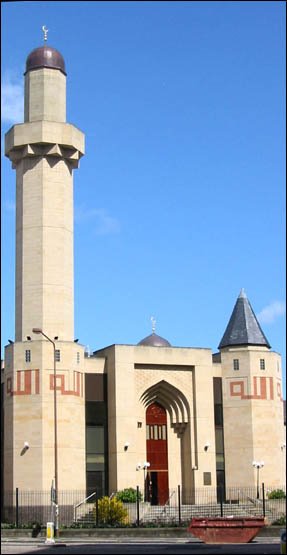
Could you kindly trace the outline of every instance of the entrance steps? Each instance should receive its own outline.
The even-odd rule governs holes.
[[[221,517],[221,508],[219,503],[208,504],[181,505],[180,513],[177,505],[172,506],[168,505],[163,506],[157,505],[152,505],[149,503],[140,503],[139,510],[139,514],[140,524],[151,523],[167,523],[175,524],[179,522],[179,517],[182,522],[189,522],[194,517]],[[228,517],[234,516],[235,517],[258,516],[263,514],[262,502],[252,500],[247,503],[236,504],[224,503],[222,506],[223,516]],[[89,506],[81,507],[80,514],[77,515],[76,521],[82,525],[90,525],[95,524],[95,511]],[[136,504],[126,504],[126,509],[128,512],[130,524],[136,522],[137,517],[136,508]],[[274,519],[273,511],[266,506],[265,513],[267,519],[271,524]]]

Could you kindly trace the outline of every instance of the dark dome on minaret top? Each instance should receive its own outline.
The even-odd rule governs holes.
[[[59,51],[50,46],[44,45],[33,50],[28,56],[26,62],[26,69],[25,74],[29,71],[38,69],[43,68],[48,68],[60,70],[64,74],[66,75],[65,63],[63,57]]]

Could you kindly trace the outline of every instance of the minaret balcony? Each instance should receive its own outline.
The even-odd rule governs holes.
[[[84,134],[77,128],[73,125],[68,123],[44,121],[32,122],[14,125],[5,136],[5,154],[11,161],[14,168],[21,159],[29,157],[56,157],[64,159],[69,162],[72,168],[77,168],[80,158],[84,155],[85,147]]]

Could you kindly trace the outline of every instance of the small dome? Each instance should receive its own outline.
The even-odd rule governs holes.
[[[28,56],[26,62],[26,73],[31,70],[37,69],[45,67],[59,70],[66,75],[65,64],[64,60],[60,52],[53,48],[47,45],[34,49]]]
[[[171,347],[171,344],[165,339],[161,337],[154,333],[152,333],[152,334],[141,340],[137,345],[141,346],[145,346],[164,347]]]

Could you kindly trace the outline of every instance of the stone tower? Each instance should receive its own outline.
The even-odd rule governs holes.
[[[78,128],[66,122],[66,72],[64,59],[60,53],[52,47],[45,45],[32,51],[26,60],[25,86],[24,123],[15,125],[7,132],[5,139],[5,153],[16,170],[16,281],[15,342],[5,348],[5,411],[4,434],[5,456],[5,487],[10,490],[18,487],[27,490],[49,490],[54,473],[54,434],[53,403],[55,382],[53,371],[54,359],[52,345],[41,334],[33,335],[32,328],[39,328],[55,343],[57,367],[56,380],[58,411],[58,440],[61,444],[61,458],[59,462],[59,489],[83,488],[85,471],[84,436],[72,432],[80,424],[84,425],[83,376],[82,368],[85,349],[74,342],[73,241],[73,170],[78,167],[79,159],[84,153],[84,135]],[[24,442],[29,443],[29,449],[23,453]],[[71,460],[75,471],[71,472]]]
[[[285,432],[283,422],[282,376],[281,359],[279,354],[270,350],[270,345],[260,326],[244,290],[240,291],[228,324],[219,346],[221,354],[225,463],[226,486],[240,486],[255,483],[258,477],[253,462],[264,463],[260,470],[260,483],[264,482],[266,486],[270,485],[282,487],[285,481],[284,454],[281,450],[285,440]]]

